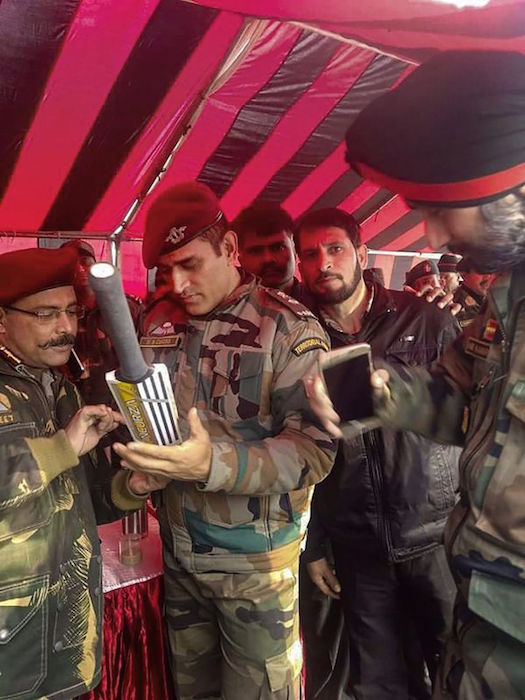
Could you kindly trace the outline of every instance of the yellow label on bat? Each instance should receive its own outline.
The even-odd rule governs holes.
[[[137,385],[115,380],[108,383],[117,402],[135,439],[143,442],[152,443],[156,442],[153,430],[149,419],[144,410],[142,400],[139,394]]]

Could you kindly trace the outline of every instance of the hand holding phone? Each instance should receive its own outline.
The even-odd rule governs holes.
[[[334,350],[324,355],[321,361],[321,371],[328,394],[335,410],[343,423],[354,423],[354,429],[370,429],[378,426],[379,422],[374,413],[373,391],[370,380],[373,369],[371,358],[371,348],[366,342]]]

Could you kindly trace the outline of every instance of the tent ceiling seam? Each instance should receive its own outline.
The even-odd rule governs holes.
[[[118,234],[124,242],[133,239],[126,236],[126,229],[132,222],[140,210],[143,203],[147,197],[158,185],[167,171],[173,158],[184,142],[189,132],[201,113],[208,98],[223,85],[241,64],[268,24],[269,20],[246,19],[232,48],[227,54],[207,87],[199,92],[194,108],[189,110],[183,122],[179,124],[174,132],[181,131],[180,135],[171,151],[161,167],[151,182],[136,199],[131,205],[126,215],[122,221],[115,229],[113,234]]]
[[[417,61],[410,59],[405,56],[401,56],[384,50],[357,39],[348,37],[329,30],[318,27],[314,25],[298,21],[290,21],[289,24],[294,25],[300,28],[321,34],[339,41],[346,44],[352,45],[365,50],[401,61],[407,64],[418,65]]]

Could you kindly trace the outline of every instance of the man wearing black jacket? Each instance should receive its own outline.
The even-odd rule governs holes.
[[[311,579],[328,595],[341,598],[350,644],[350,663],[353,692],[358,700],[404,699],[430,697],[421,680],[421,665],[410,651],[420,645],[432,678],[451,622],[453,586],[441,544],[444,522],[455,501],[457,482],[457,449],[442,446],[411,434],[381,428],[341,442],[333,471],[315,490],[306,553]],[[333,349],[361,341],[371,344],[373,355],[402,366],[431,364],[459,332],[453,316],[408,293],[387,290],[361,274],[367,263],[366,247],[361,244],[358,226],[349,214],[334,208],[307,213],[296,226],[295,240],[303,280],[317,302],[317,313],[330,335]],[[325,555],[325,543],[332,545],[336,572],[332,572]],[[414,631],[416,644],[405,644]]]

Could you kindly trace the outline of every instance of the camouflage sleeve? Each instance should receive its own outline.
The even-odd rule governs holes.
[[[316,369],[320,353],[328,349],[329,341],[316,320],[297,321],[289,332],[280,334],[273,348],[273,381],[271,391],[272,436],[261,440],[234,442],[220,442],[212,444],[212,463],[208,481],[201,487],[205,490],[250,495],[288,492],[312,485],[323,479],[330,471],[335,455],[335,443],[324,430],[310,409],[302,379]]]
[[[2,467],[0,471],[0,511],[9,508],[15,508],[26,502],[39,497],[53,479],[63,472],[79,464],[79,460],[70,443],[64,431],[60,430],[51,437],[23,438],[16,438],[17,426],[9,426],[8,430],[3,430],[0,436],[0,463]]]
[[[390,377],[387,395],[376,402],[376,413],[383,422],[394,427],[413,431],[440,443],[462,445],[464,440],[463,424],[465,412],[471,394],[472,359],[464,352],[464,345],[467,337],[478,330],[478,322],[474,322],[470,327],[452,343],[431,369],[393,367],[383,362],[376,362],[376,366],[388,370]]]

